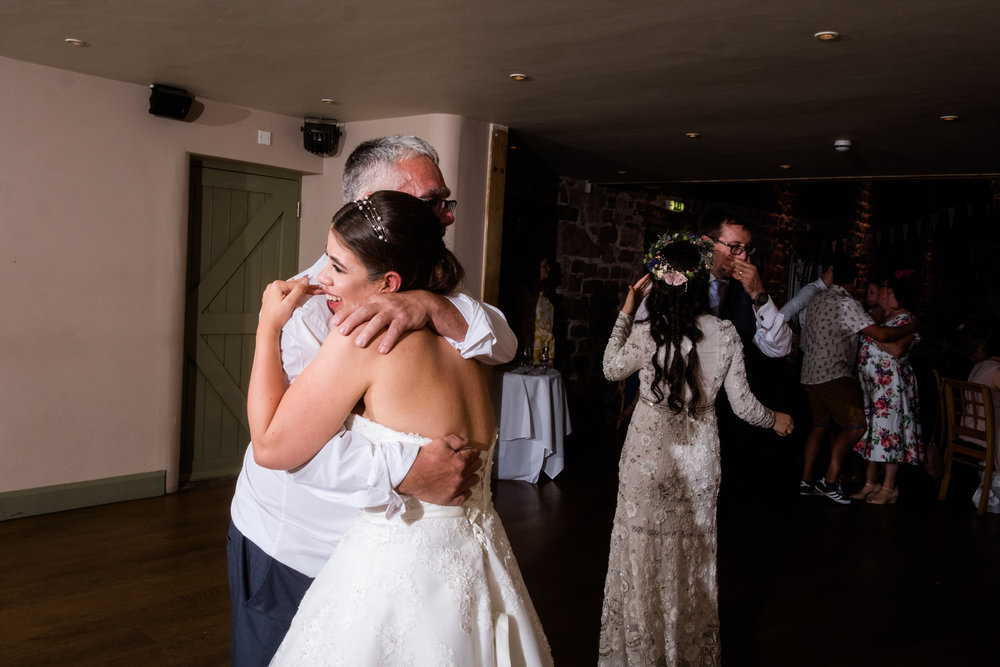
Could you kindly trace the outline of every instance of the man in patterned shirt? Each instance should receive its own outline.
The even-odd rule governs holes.
[[[880,342],[891,342],[916,331],[916,323],[898,327],[878,326],[853,296],[857,274],[856,260],[841,253],[832,258],[834,285],[816,295],[809,303],[804,341],[801,380],[809,399],[813,424],[805,442],[804,467],[800,490],[801,495],[821,494],[840,504],[849,504],[851,499],[843,491],[839,478],[841,466],[847,454],[865,431],[866,422],[862,392],[856,373],[856,360],[860,333]],[[834,422],[840,429],[833,442],[830,463],[823,478],[813,482],[813,468],[828,431]]]

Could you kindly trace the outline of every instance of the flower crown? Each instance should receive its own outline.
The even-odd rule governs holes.
[[[673,286],[683,285],[700,273],[707,271],[712,267],[714,245],[711,241],[697,234],[686,232],[665,233],[655,241],[644,258],[644,263],[651,275],[656,279]],[[662,251],[668,246],[676,242],[690,243],[698,249],[701,257],[700,263],[696,268],[688,270],[680,270],[670,265],[662,256]]]

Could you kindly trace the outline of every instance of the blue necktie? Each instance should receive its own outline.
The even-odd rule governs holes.
[[[720,306],[724,290],[723,288],[725,281],[718,279],[714,279],[710,281],[709,290],[709,303],[711,311],[714,315],[718,316],[720,311]]]

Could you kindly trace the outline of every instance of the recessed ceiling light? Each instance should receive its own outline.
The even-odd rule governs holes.
[[[511,73],[509,76],[510,79],[520,82],[528,80],[528,75],[521,73]]]
[[[791,168],[792,165],[790,164],[780,164],[779,167],[786,170]]]
[[[940,120],[947,122],[953,122],[959,120],[959,118],[957,115],[948,114],[940,116]]]
[[[619,170],[617,171],[618,175],[626,175],[628,172],[625,170]]]
[[[835,41],[839,41],[840,37],[839,33],[835,31],[821,31],[814,34],[814,36],[817,40],[825,42]]]
[[[72,38],[67,38],[63,41],[68,45],[78,47],[83,47],[90,46],[83,40]]]
[[[333,105],[331,104],[336,104],[336,100],[335,100],[331,98],[323,98],[319,101],[324,104]]]
[[[696,132],[688,132],[684,135],[688,138],[692,139],[696,139],[701,137],[700,133]]]

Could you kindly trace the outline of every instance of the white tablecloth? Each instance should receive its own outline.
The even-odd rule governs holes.
[[[495,470],[497,478],[520,480],[537,483],[542,471],[552,479],[562,471],[565,461],[564,436],[572,432],[561,373],[550,369],[543,374],[536,375],[510,371],[504,373],[494,392],[494,403],[499,425],[499,438],[497,460]]]

